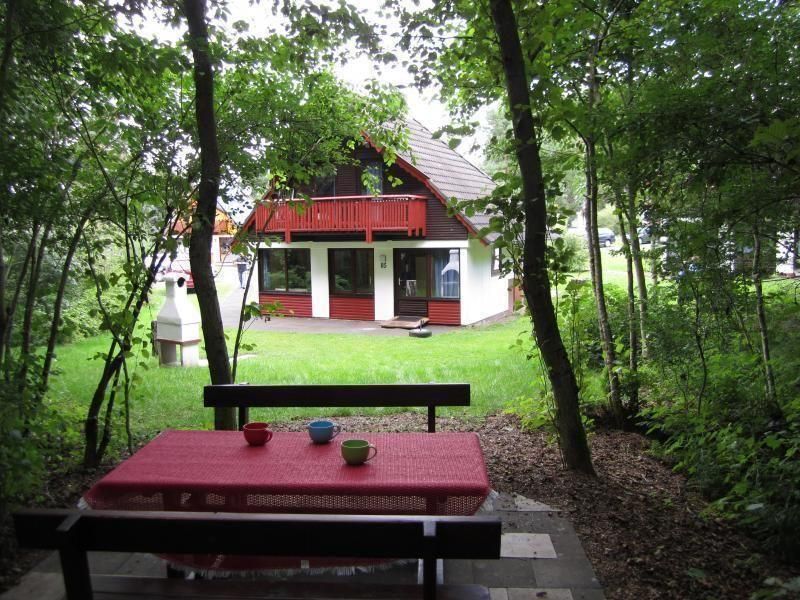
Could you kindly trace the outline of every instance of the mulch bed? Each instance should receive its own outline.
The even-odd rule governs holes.
[[[485,419],[440,419],[436,426],[443,431],[477,431],[481,438],[493,488],[499,491],[514,492],[557,508],[572,522],[609,600],[684,598],[748,598],[770,576],[787,580],[800,575],[800,567],[780,563],[774,558],[762,554],[757,542],[725,522],[700,517],[703,501],[689,493],[684,478],[647,454],[648,441],[639,434],[615,431],[598,431],[590,437],[597,478],[563,471],[558,450],[542,432],[522,432],[517,419],[508,415],[493,415]],[[52,478],[43,493],[43,506],[74,506],[82,491],[109,469],[110,465],[93,473],[76,472]],[[424,431],[425,416],[416,412],[373,417],[344,417],[337,419],[348,431]],[[0,563],[0,591],[13,585],[41,556],[22,551]],[[275,425],[276,430],[302,430],[302,420]],[[7,525],[0,530],[0,538],[7,540],[13,535]]]

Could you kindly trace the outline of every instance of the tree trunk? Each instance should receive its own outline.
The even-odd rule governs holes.
[[[213,99],[214,89],[213,69],[208,51],[208,31],[205,19],[205,0],[184,0],[184,9],[190,36],[190,45],[194,61],[195,103],[201,162],[201,176],[197,206],[192,219],[190,246],[190,263],[201,315],[205,346],[212,384],[227,384],[232,382],[231,371],[219,304],[211,264],[211,247],[219,187],[220,167]],[[236,424],[234,408],[215,408],[215,429],[236,429]]]
[[[34,223],[32,227],[31,236],[27,246],[25,257],[20,268],[15,287],[14,293],[8,306],[0,306],[0,308],[3,312],[2,329],[0,331],[0,340],[1,344],[0,351],[0,363],[4,368],[6,381],[10,381],[11,363],[12,359],[10,347],[14,321],[16,310],[29,266],[33,260],[39,231],[39,223]],[[7,278],[7,270],[5,276]]]
[[[771,357],[768,328],[766,316],[762,284],[761,263],[761,237],[757,223],[753,228],[753,235],[754,241],[752,277],[755,289],[758,329],[761,342],[761,356],[765,380],[765,394],[767,406],[773,417],[781,417],[782,411],[777,400],[774,375],[771,363]]]
[[[627,186],[627,210],[624,211],[627,215],[631,257],[634,269],[638,294],[638,301],[640,336],[641,352],[643,358],[647,358],[648,354],[647,347],[647,319],[648,297],[647,285],[638,233],[639,223],[636,208],[636,198],[637,192],[635,184],[629,182]]]
[[[585,150],[586,214],[587,240],[594,295],[598,316],[598,323],[604,361],[609,381],[609,399],[612,412],[619,426],[624,424],[625,416],[621,396],[619,377],[616,370],[617,359],[612,329],[610,325],[604,291],[602,264],[597,221],[598,195],[599,188],[597,170],[597,144],[595,136],[595,108],[599,103],[599,81],[596,64],[596,60],[600,50],[602,38],[598,36],[594,40],[589,56],[587,103],[587,110],[590,120],[587,134],[582,136]]]
[[[521,174],[525,214],[525,238],[523,252],[523,289],[531,314],[536,341],[547,369],[554,396],[556,408],[555,420],[565,465],[569,469],[594,475],[589,448],[581,419],[577,384],[573,370],[561,338],[551,296],[550,285],[545,255],[547,210],[539,150],[530,103],[529,88],[516,20],[510,0],[490,0],[490,8],[500,48],[514,133],[517,144],[516,154]]]
[[[4,42],[2,54],[0,57],[0,115],[4,114],[6,95],[8,87],[10,67],[13,59],[13,47],[15,36],[18,0],[7,0],[4,28]]]
[[[604,361],[609,382],[609,402],[612,413],[619,426],[623,426],[625,421],[625,412],[622,404],[619,379],[617,371],[617,359],[612,330],[610,325],[605,297],[602,270],[602,262],[597,224],[597,206],[598,190],[596,156],[596,145],[592,135],[584,137],[585,155],[586,201],[585,206],[587,238],[591,276],[598,318],[598,323]]]
[[[15,35],[17,0],[7,0],[4,27],[4,40],[2,54],[0,58],[0,126],[5,124],[5,103],[9,80],[10,67],[13,56],[13,46]],[[11,319],[8,315],[5,303],[8,271],[2,246],[0,244],[0,368],[4,365],[4,355],[6,347],[6,331],[10,330]],[[3,235],[1,222],[0,223],[0,239]]]
[[[98,451],[98,417],[104,401],[107,388],[112,379],[118,372],[122,362],[122,352],[115,353],[117,346],[116,340],[113,340],[106,356],[104,370],[93,395],[84,425],[85,448],[84,453],[84,467],[91,468],[98,466],[101,457]]]
[[[42,368],[40,385],[41,395],[46,390],[48,383],[54,352],[59,330],[64,297],[67,281],[69,277],[71,264],[86,225],[93,208],[85,210],[74,232],[68,248],[62,269],[53,309],[52,321]]]
[[[17,376],[17,388],[20,394],[27,389],[27,376],[32,357],[31,350],[33,318],[42,264],[52,228],[52,224],[48,223],[44,228],[37,253],[31,264],[25,307],[21,332],[21,337],[19,369]]]
[[[622,248],[626,259],[627,291],[627,312],[629,323],[629,362],[630,376],[626,386],[630,403],[629,409],[632,413],[638,410],[639,398],[638,370],[640,345],[639,334],[639,329],[637,321],[639,316],[636,306],[634,279],[634,269],[631,248],[626,231],[626,224],[621,210],[618,217],[622,241]]]
[[[257,247],[256,245],[248,273],[246,283],[243,293],[242,303],[241,303],[233,357],[232,368],[232,383],[235,383],[238,364],[238,356],[244,329],[245,315],[247,307],[247,300],[251,284],[257,261]]]

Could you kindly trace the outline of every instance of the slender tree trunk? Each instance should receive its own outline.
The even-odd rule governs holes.
[[[581,419],[577,384],[573,370],[561,338],[552,300],[545,255],[547,210],[538,142],[530,105],[529,86],[516,20],[510,0],[490,0],[490,8],[501,54],[514,133],[517,144],[516,154],[521,174],[525,213],[525,237],[523,253],[523,288],[531,313],[536,341],[547,369],[556,404],[556,425],[566,468],[594,475],[589,448]]]
[[[4,312],[4,320],[2,334],[0,338],[2,342],[2,351],[0,351],[0,357],[4,358],[1,364],[3,365],[6,381],[10,381],[11,368],[12,364],[11,343],[14,321],[16,311],[25,281],[34,258],[40,227],[38,223],[34,222],[31,232],[31,237],[28,243],[25,256],[17,276],[14,293],[10,302],[7,306],[0,307]]]
[[[638,235],[639,223],[636,208],[636,198],[637,192],[636,185],[630,180],[627,186],[627,206],[625,212],[627,216],[631,256],[635,274],[638,294],[638,303],[641,351],[642,357],[646,359],[648,355],[647,346],[647,319],[648,297],[647,283],[644,268],[642,253]]]
[[[48,245],[52,224],[48,223],[44,229],[35,258],[32,262],[31,266],[24,313],[21,334],[20,357],[20,366],[17,376],[17,384],[19,392],[23,393],[27,388],[27,376],[32,358],[31,352],[33,317],[42,265],[44,260],[44,255]]]
[[[13,46],[15,33],[17,6],[17,0],[7,0],[6,7],[5,21],[3,26],[4,34],[4,41],[2,53],[0,57],[0,131],[5,131],[5,111],[6,95],[10,78],[10,67],[13,57]],[[5,260],[2,244],[0,244],[0,367],[5,366],[6,332],[10,330],[13,312],[10,317],[6,305],[6,293],[8,278],[8,267]],[[0,240],[4,233],[2,228],[3,224],[0,220]],[[6,139],[1,139],[0,144],[4,144]]]
[[[113,382],[106,405],[102,435],[98,444],[95,458],[97,467],[102,459],[110,443],[112,433],[113,413],[119,382],[123,369],[125,359],[123,354],[120,353],[121,360],[116,370]]]
[[[774,374],[771,363],[771,358],[768,326],[766,316],[762,284],[761,261],[761,237],[757,223],[753,228],[753,237],[754,241],[752,277],[755,289],[758,329],[761,342],[761,357],[765,381],[765,393],[767,405],[774,418],[783,415],[777,399]]]
[[[211,247],[219,186],[220,168],[214,107],[214,81],[213,70],[208,50],[208,31],[205,19],[205,0],[184,0],[183,4],[190,36],[190,45],[194,59],[195,103],[201,162],[201,177],[197,207],[192,219],[190,246],[190,262],[202,320],[203,333],[212,384],[225,384],[233,382],[215,283],[211,266]],[[215,429],[236,429],[236,424],[234,408],[215,408]]]
[[[244,329],[245,314],[247,305],[247,299],[257,261],[255,254],[251,262],[241,304],[238,324],[236,338],[234,346],[234,351],[232,367],[232,382],[235,383],[238,364],[238,356]]]
[[[4,43],[2,53],[0,57],[0,115],[4,114],[6,97],[10,75],[9,77],[11,63],[13,59],[13,47],[15,36],[18,0],[6,0],[6,10],[4,26]]]
[[[5,344],[5,333],[7,325],[6,306],[7,268],[2,243],[0,243],[0,368],[4,364]],[[2,221],[0,218],[0,240],[3,236]]]
[[[604,361],[609,381],[609,400],[612,413],[619,426],[625,425],[625,413],[622,402],[619,378],[617,370],[617,359],[612,330],[610,325],[604,291],[602,268],[602,262],[597,224],[597,209],[598,189],[596,155],[596,146],[593,136],[584,136],[585,156],[586,196],[586,218],[587,238],[589,253],[590,268],[598,317],[598,323]]]
[[[103,404],[108,386],[112,379],[118,372],[122,359],[121,353],[115,353],[117,346],[116,340],[113,340],[106,356],[104,370],[93,395],[84,424],[85,447],[84,452],[84,467],[93,468],[99,464],[100,458],[98,451],[98,417]]]
[[[699,415],[701,410],[708,381],[708,363],[704,346],[705,340],[705,336],[703,332],[703,319],[700,294],[698,287],[692,279],[691,273],[686,274],[687,281],[685,285],[688,285],[691,290],[694,310],[693,335],[701,365],[701,379],[700,388],[697,394],[697,410]],[[691,379],[687,376],[687,386]]]
[[[90,207],[82,216],[74,232],[69,245],[62,269],[53,309],[52,321],[44,360],[42,368],[40,387],[42,395],[47,387],[52,363],[55,353],[55,347],[59,331],[64,297],[67,283],[73,258],[83,233],[86,224],[94,208]]]
[[[631,248],[626,231],[626,224],[621,210],[618,217],[622,241],[622,247],[626,260],[627,290],[627,312],[629,323],[629,362],[630,376],[626,386],[630,403],[629,411],[634,412],[638,410],[639,396],[638,370],[640,346],[638,319],[639,315],[637,311],[634,281],[634,269]]]

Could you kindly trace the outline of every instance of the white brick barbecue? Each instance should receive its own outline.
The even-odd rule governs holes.
[[[184,278],[173,275],[167,275],[164,280],[166,285],[166,297],[165,302],[156,320],[156,340],[159,346],[160,364],[174,366],[195,366],[199,364],[200,322],[200,315],[193,306],[189,303]],[[181,346],[181,357],[179,362],[177,356],[177,348]]]

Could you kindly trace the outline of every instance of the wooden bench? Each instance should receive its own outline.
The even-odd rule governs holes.
[[[238,407],[238,423],[240,429],[249,419],[249,407],[320,407],[324,408],[343,407],[428,407],[428,432],[435,432],[436,406],[470,406],[470,385],[463,383],[429,383],[424,384],[375,384],[353,385],[254,385],[244,384],[222,385],[209,385],[204,388],[204,407]]]
[[[59,550],[67,600],[126,600],[136,598],[191,598],[222,599],[245,598],[284,599],[301,598],[406,599],[410,598],[466,600],[489,600],[489,592],[485,587],[474,585],[436,585],[436,559],[498,559],[500,552],[501,523],[498,517],[359,516],[307,515],[265,515],[218,513],[50,510],[38,509],[14,513],[14,522],[19,543],[23,547]],[[421,558],[423,562],[423,585],[378,585],[358,583],[318,583],[254,580],[186,580],[120,576],[90,576],[86,551],[257,555],[378,558],[396,559]]]

